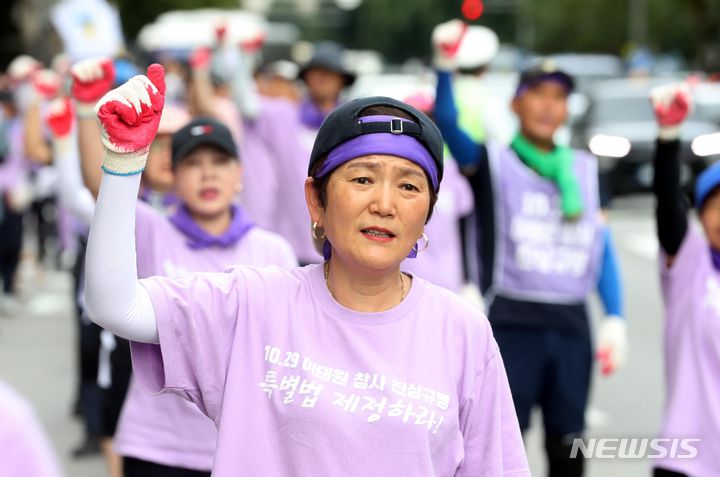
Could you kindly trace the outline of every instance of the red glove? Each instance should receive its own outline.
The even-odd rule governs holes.
[[[190,56],[189,63],[193,71],[207,71],[210,66],[212,58],[212,52],[210,48],[205,47],[201,47],[194,50]]]
[[[55,71],[48,69],[43,69],[33,73],[31,77],[32,83],[37,94],[42,98],[48,100],[54,98],[58,94],[61,84],[60,77]]]
[[[106,93],[111,89],[115,80],[115,70],[111,59],[107,58],[94,58],[81,61],[71,67],[71,73],[73,80],[71,93],[75,100],[82,103],[95,103]]]
[[[150,145],[156,135],[164,104],[165,83],[164,78],[164,68],[158,64],[151,64],[147,71],[147,76],[135,76],[126,83],[108,93],[100,99],[95,108],[101,125],[102,141],[106,149],[102,168],[109,173],[119,175],[128,175],[140,173],[144,169]]]
[[[227,32],[227,26],[226,24],[222,24],[215,27],[215,35],[217,44],[221,44],[226,36]]]
[[[690,107],[690,98],[689,93],[686,88],[681,85],[670,85],[656,88],[652,94],[653,106],[658,123],[661,127],[670,126],[677,126],[683,122],[689,113]]]
[[[61,98],[58,98],[52,101],[49,108],[49,112],[46,119],[47,123],[56,139],[61,139],[68,135],[72,128],[74,116],[72,104],[69,97],[65,97]]]
[[[259,32],[256,34],[249,38],[245,39],[240,42],[240,46],[243,51],[249,54],[254,53],[262,48],[264,44],[265,40],[265,32]]]
[[[660,127],[660,135],[661,139],[676,139],[679,135],[679,128],[690,112],[691,106],[691,99],[689,89],[686,83],[678,84],[665,85],[654,88],[651,93],[651,99],[657,122]]]

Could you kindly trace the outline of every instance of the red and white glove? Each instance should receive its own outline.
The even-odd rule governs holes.
[[[202,47],[194,50],[191,55],[189,59],[189,63],[194,73],[208,73],[211,65],[212,57],[212,50],[207,47]]]
[[[153,64],[148,67],[147,76],[137,75],[124,84],[104,95],[98,102],[95,108],[101,128],[101,137],[105,150],[102,167],[105,172],[115,175],[132,175],[140,173],[144,170],[150,146],[157,132],[164,105],[165,83],[164,77],[165,73],[164,68],[158,64]]]
[[[43,68],[42,67],[41,63],[29,55],[19,55],[18,57],[14,58],[8,66],[7,71],[8,75],[13,83],[17,84],[29,79],[33,73]]]
[[[627,339],[626,322],[623,318],[611,315],[605,318],[600,325],[598,333],[597,351],[596,355],[600,363],[602,373],[607,376],[624,366],[626,360],[627,350]]]
[[[93,58],[80,61],[73,65],[70,70],[72,77],[72,83],[71,94],[77,103],[77,113],[80,118],[94,118],[95,114],[94,107],[98,100],[113,87],[115,79],[115,69],[111,59],[107,58]]]
[[[41,69],[43,70],[36,71],[32,74],[31,79],[35,93],[40,98],[44,100],[49,100],[57,96],[60,89],[61,83],[60,76],[55,71],[48,69]]]
[[[689,88],[687,83],[674,84],[659,86],[653,89],[651,93],[651,99],[657,122],[660,127],[658,137],[663,140],[673,140],[678,139],[680,132],[680,128],[683,122],[687,117],[691,109],[692,102]]]
[[[463,38],[467,29],[467,24],[460,20],[455,19],[437,25],[433,30],[432,37],[432,41],[434,53],[434,65],[438,70],[449,71],[456,69],[457,65],[457,61],[456,56]]]
[[[263,46],[265,41],[265,34],[263,31],[259,31],[247,38],[243,39],[240,43],[240,47],[242,51],[248,54],[253,54],[260,50]]]
[[[50,103],[46,121],[55,139],[58,140],[66,138],[72,130],[74,118],[72,102],[69,97],[63,97],[61,98],[57,98]]]
[[[224,41],[226,37],[228,29],[226,24],[224,23],[220,24],[215,27],[215,40],[217,45],[221,45]]]

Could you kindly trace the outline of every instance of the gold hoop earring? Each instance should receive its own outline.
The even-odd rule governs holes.
[[[417,243],[413,246],[413,248],[417,254],[418,253],[422,252],[425,250],[429,247],[429,239],[427,235],[423,232],[421,236],[425,241],[425,244],[422,249],[419,249]]]
[[[314,221],[312,224],[312,237],[316,240],[320,240],[325,239],[326,235],[323,227],[320,227],[321,231],[321,235],[319,238],[317,235],[318,222]]]

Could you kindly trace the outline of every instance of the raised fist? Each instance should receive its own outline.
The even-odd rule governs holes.
[[[657,122],[660,127],[660,137],[663,139],[676,139],[679,135],[679,128],[690,112],[691,106],[691,98],[689,88],[686,83],[659,86],[653,89],[651,93],[651,99]]]
[[[265,40],[265,32],[259,31],[249,37],[244,39],[240,43],[240,48],[245,52],[249,54],[254,53],[262,48],[264,44]]]
[[[46,118],[47,123],[56,139],[61,139],[67,136],[71,131],[73,123],[73,111],[71,99],[67,97],[57,98],[50,103],[48,114]]]
[[[24,81],[30,78],[33,73],[43,68],[42,66],[37,60],[30,56],[22,54],[13,59],[8,66],[7,71],[9,78],[16,84]]]
[[[98,102],[95,108],[101,127],[102,142],[106,149],[103,167],[106,172],[118,175],[129,175],[141,172],[144,168],[149,148],[157,132],[164,104],[165,85],[164,76],[164,68],[158,64],[153,64],[148,67],[147,76],[140,75],[132,78],[124,84],[106,94]]]
[[[32,74],[31,79],[35,92],[42,98],[48,100],[54,98],[58,93],[60,89],[61,83],[59,75],[55,71],[48,69],[41,69],[43,70],[36,71]]]
[[[464,35],[467,29],[467,24],[460,20],[457,19],[439,24],[435,27],[432,34],[432,40],[434,52],[434,60],[436,68],[445,70],[454,69],[456,61],[456,55],[458,51]]]
[[[212,52],[210,48],[205,47],[201,47],[194,50],[191,55],[189,59],[189,63],[193,71],[205,71],[209,70],[211,64],[212,58]]]
[[[82,103],[95,103],[106,93],[111,89],[115,80],[115,70],[111,59],[107,58],[93,58],[80,61],[72,66],[70,71],[73,79],[71,94],[75,100]]]

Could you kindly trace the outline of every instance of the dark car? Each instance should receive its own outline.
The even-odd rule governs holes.
[[[651,186],[653,173],[652,164],[654,145],[658,132],[658,128],[649,98],[652,87],[672,82],[668,79],[624,79],[604,81],[596,84],[591,93],[591,105],[585,118],[578,124],[574,138],[578,147],[589,148],[600,160],[602,172],[606,175],[610,192],[615,195],[646,190]],[[717,95],[720,90],[707,89],[700,97],[700,89],[696,89],[693,94],[699,107],[695,107],[681,129],[681,181],[686,186],[711,161],[718,158],[720,147],[716,150],[705,148],[699,151],[697,144],[720,131],[720,127],[711,115],[705,114],[704,110],[713,111],[713,107],[705,107],[709,102],[703,100]]]

